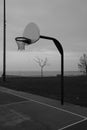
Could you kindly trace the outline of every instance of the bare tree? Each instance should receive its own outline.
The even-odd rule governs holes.
[[[47,65],[47,61],[48,61],[46,57],[44,61],[43,59],[36,57],[38,58],[34,59],[36,63],[37,62],[38,63],[41,69],[41,77],[43,77],[43,70],[46,65]]]
[[[87,55],[86,54],[82,54],[84,55],[80,57],[80,64],[79,62],[78,67],[82,73],[83,72],[87,77]]]

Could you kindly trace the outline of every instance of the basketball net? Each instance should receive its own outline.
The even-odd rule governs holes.
[[[15,41],[17,42],[18,50],[22,51],[25,50],[25,43],[21,41]]]

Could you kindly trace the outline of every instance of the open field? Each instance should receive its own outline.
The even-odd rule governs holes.
[[[7,78],[5,82],[2,81],[2,78],[0,78],[0,85],[8,88],[17,90],[27,92],[32,93],[43,96],[55,99],[60,99],[61,93],[60,76],[56,77],[42,77],[44,78],[36,77],[21,77],[11,76],[7,76]],[[85,76],[76,76],[68,77],[70,76],[65,76],[64,79],[64,99],[65,101],[70,103],[79,105],[87,107],[87,77]]]

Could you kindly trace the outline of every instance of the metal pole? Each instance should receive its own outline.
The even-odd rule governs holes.
[[[64,54],[62,54],[61,57],[61,105],[64,105]]]
[[[52,41],[56,44],[55,45],[59,51],[61,55],[61,105],[64,105],[64,54],[62,46],[59,41],[52,37],[42,36],[41,34],[40,38],[41,38],[49,40],[54,40]]]
[[[4,4],[3,13],[3,81],[7,80],[6,79],[6,1],[4,0]]]

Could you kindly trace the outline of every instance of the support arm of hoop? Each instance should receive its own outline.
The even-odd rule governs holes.
[[[55,45],[61,54],[62,56],[63,54],[63,50],[62,46],[58,40],[52,37],[44,36],[41,35],[40,38],[45,39],[52,40],[55,44]]]

